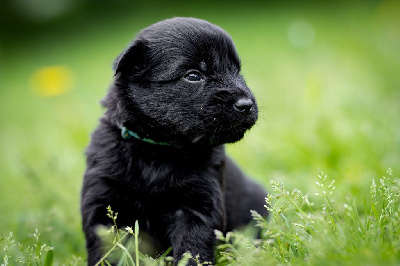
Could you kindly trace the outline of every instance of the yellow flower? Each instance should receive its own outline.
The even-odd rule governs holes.
[[[31,85],[34,91],[40,95],[44,97],[51,97],[59,95],[65,93],[70,90],[73,84],[73,76],[72,71],[68,68],[64,66],[51,66],[47,67],[44,67],[37,70],[32,74],[31,79]]]

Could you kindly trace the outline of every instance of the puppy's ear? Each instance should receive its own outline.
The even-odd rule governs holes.
[[[146,64],[146,55],[147,47],[144,41],[140,40],[135,40],[130,46],[117,57],[113,65],[114,75],[120,72],[125,72],[133,74],[143,70]]]

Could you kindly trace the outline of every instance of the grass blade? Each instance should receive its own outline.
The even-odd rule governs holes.
[[[54,251],[51,249],[47,251],[45,258],[44,266],[52,266],[53,264],[54,255]]]

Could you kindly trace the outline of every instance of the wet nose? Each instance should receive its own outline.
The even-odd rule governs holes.
[[[243,114],[248,114],[252,109],[254,104],[252,100],[248,98],[242,98],[235,102],[234,106],[233,106],[235,110]]]

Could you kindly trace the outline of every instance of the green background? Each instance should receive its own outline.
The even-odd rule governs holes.
[[[112,81],[112,62],[141,29],[159,20],[176,16],[191,16],[205,19],[222,27],[231,34],[242,61],[243,75],[256,96],[260,109],[259,122],[239,143],[228,145],[228,152],[248,174],[268,188],[270,179],[282,181],[290,188],[297,188],[311,194],[315,186],[315,178],[319,168],[336,181],[338,193],[344,197],[351,192],[361,198],[366,193],[373,178],[379,178],[390,166],[397,175],[400,155],[400,2],[395,0],[377,1],[236,1],[147,1],[139,2],[117,1],[18,0],[0,3],[0,233],[6,235],[12,230],[18,242],[32,241],[32,233],[38,227],[42,239],[55,247],[56,261],[66,261],[73,255],[85,257],[83,236],[80,225],[79,201],[82,176],[85,168],[84,150],[103,110],[99,103]],[[71,81],[66,91],[51,97],[44,95],[35,81],[35,75],[44,68],[62,65]]]

